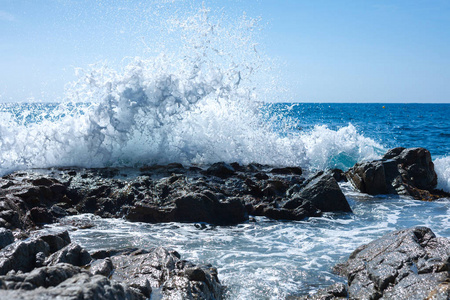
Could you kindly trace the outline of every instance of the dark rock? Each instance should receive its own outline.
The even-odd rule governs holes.
[[[99,274],[105,276],[109,278],[113,273],[114,269],[113,263],[109,257],[107,257],[107,258],[99,260],[94,261],[91,265],[91,266],[90,270],[92,274],[97,275]]]
[[[417,199],[430,200],[441,197],[432,193],[437,183],[437,176],[434,170],[434,166],[429,151],[423,148],[396,148],[388,151],[381,160],[359,163],[347,171],[346,175],[349,181],[358,189],[362,192],[373,195],[380,194],[389,194],[408,195]]]
[[[90,263],[92,259],[90,255],[87,251],[77,244],[71,243],[60,250],[54,253],[45,261],[45,265],[55,265],[59,263],[68,263],[75,266],[84,266]]]
[[[36,265],[36,255],[41,252],[46,256],[50,253],[49,245],[45,241],[38,238],[29,240],[17,242],[8,246],[4,248],[0,251],[0,275],[4,275],[12,270],[17,271],[28,272],[34,269]]]
[[[227,178],[234,175],[236,173],[235,172],[234,168],[230,165],[226,163],[222,162],[217,162],[219,163],[215,163],[209,167],[206,171],[207,175],[212,175],[221,178]]]
[[[111,279],[125,282],[130,286],[137,289],[148,298],[152,290],[158,287],[164,298],[172,299],[174,297],[181,299],[222,299],[223,289],[217,278],[217,270],[209,266],[197,266],[187,261],[181,260],[178,253],[161,248],[151,249],[150,253],[130,255],[120,255],[111,257],[112,262],[116,269]]]
[[[112,281],[101,275],[93,275],[87,272],[80,272],[68,278],[56,286],[51,286],[47,288],[39,288],[33,289],[31,284],[25,281],[20,290],[0,290],[0,299],[21,299],[34,300],[53,299],[68,300],[89,299],[136,300],[142,300],[147,299],[142,294],[123,284]],[[72,275],[63,272],[63,276]],[[51,276],[56,272],[50,272]],[[47,276],[45,274],[41,276]]]
[[[310,296],[306,296],[298,298],[296,299],[303,300],[327,300],[348,299],[348,294],[346,285],[341,283],[337,283],[327,288],[319,290],[316,294]]]
[[[205,194],[192,193],[175,199],[175,203],[176,207],[174,211],[175,215],[175,220],[183,222],[205,222],[220,225],[230,225],[240,223],[246,220],[247,216],[245,207],[239,199],[231,198],[226,201],[220,202],[213,194],[209,193],[208,196]]]
[[[450,277],[449,273],[450,267],[450,239],[436,237],[430,229],[423,227],[417,227],[411,229],[401,230],[390,233],[366,245],[361,246],[353,252],[345,263],[336,266],[334,270],[348,278],[348,287],[349,297],[353,299],[376,299],[380,298],[389,299],[448,299],[450,288],[448,284]]]
[[[306,181],[304,185],[300,191],[293,195],[296,197],[309,200],[314,206],[323,212],[350,212],[352,211],[345,197],[335,179],[327,173],[319,172]]]
[[[14,242],[14,236],[11,230],[6,229],[4,228],[0,228],[0,250]]]
[[[39,236],[39,238],[45,241],[49,246],[50,253],[53,253],[63,248],[71,243],[71,240],[67,230],[62,232],[54,234],[47,234]]]
[[[274,174],[289,175],[302,175],[302,169],[299,167],[286,167],[282,168],[274,168],[269,172]]]
[[[48,224],[53,223],[53,216],[46,208],[42,207],[34,207],[30,210],[30,214],[31,218],[35,224]]]

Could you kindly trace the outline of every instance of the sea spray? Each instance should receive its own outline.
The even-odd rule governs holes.
[[[177,40],[180,45],[174,50],[168,50],[154,56],[130,59],[126,66],[117,70],[102,64],[94,65],[87,69],[78,69],[78,80],[68,86],[66,100],[50,110],[23,111],[18,114],[3,113],[0,128],[0,161],[2,173],[18,169],[63,166],[99,167],[108,166],[139,166],[145,164],[177,162],[188,164],[208,164],[220,161],[247,163],[254,162],[272,165],[298,165],[310,168],[340,167],[347,168],[359,160],[375,158],[383,147],[360,134],[353,125],[349,125],[336,131],[320,126],[305,131],[291,130],[288,119],[283,121],[285,125],[282,131],[274,129],[273,123],[276,116],[264,117],[262,111],[269,90],[274,91],[277,87],[270,78],[271,62],[259,48],[254,36],[258,26],[257,20],[244,16],[233,23],[222,16],[217,17],[204,7],[197,12],[169,18],[163,28],[167,29],[172,41]]]

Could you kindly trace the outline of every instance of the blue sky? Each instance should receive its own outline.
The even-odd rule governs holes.
[[[221,9],[230,16],[239,15],[244,11],[251,17],[261,17],[264,28],[259,41],[267,54],[283,62],[281,69],[290,98],[273,99],[277,101],[286,99],[303,102],[439,102],[450,103],[450,1],[444,0],[412,1],[353,1],[323,0],[305,1],[259,0],[251,1],[237,0],[219,1],[205,1],[205,5],[217,10]],[[30,97],[48,101],[53,101],[63,96],[64,85],[74,79],[74,67],[83,67],[100,61],[117,62],[128,56],[145,55],[141,36],[154,36],[159,34],[151,19],[158,16],[158,12],[170,13],[170,9],[201,5],[201,1],[86,1],[64,0],[0,0],[0,101],[6,102],[26,100]]]

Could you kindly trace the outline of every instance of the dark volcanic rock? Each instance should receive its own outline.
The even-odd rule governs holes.
[[[155,298],[172,299],[222,299],[224,290],[217,277],[217,270],[209,265],[196,265],[185,260],[181,260],[179,253],[161,248],[152,249],[148,251],[140,249],[110,250],[99,251],[93,255],[99,259],[86,266],[92,259],[89,253],[78,245],[71,243],[67,231],[56,234],[48,234],[31,238],[25,241],[19,241],[0,250],[0,299],[118,299],[147,299],[153,296],[152,289],[158,289]],[[57,251],[52,254],[53,249]]]
[[[308,180],[300,191],[295,195],[296,197],[309,200],[312,204],[314,206],[323,212],[351,212],[351,209],[346,199],[334,177],[327,173],[319,172]]]
[[[126,282],[128,285],[137,289],[148,298],[154,288],[159,288],[162,295],[168,298],[175,297],[178,299],[222,299],[223,289],[217,277],[217,270],[210,266],[197,266],[189,262],[180,259],[179,254],[173,251],[169,251],[163,248],[156,248],[147,253],[136,252],[129,255],[120,255],[111,257],[112,262],[116,269],[112,277],[115,280]]]
[[[350,298],[355,299],[449,299],[450,295],[449,275],[450,267],[450,239],[436,237],[430,229],[423,227],[418,227],[410,229],[397,231],[388,234],[379,239],[360,247],[353,252],[344,264],[339,265],[335,268],[338,273],[348,278],[348,290]]]
[[[443,193],[436,193],[432,190],[436,187],[437,181],[437,176],[434,170],[434,166],[429,151],[423,148],[412,148],[408,149],[402,148],[395,148],[388,151],[381,160],[359,163],[347,171],[346,175],[349,181],[358,189],[362,192],[373,195],[380,194],[389,194],[408,195],[417,199],[430,200],[441,197]]]
[[[14,242],[14,238],[13,233],[9,230],[4,228],[0,228],[0,250],[7,246],[8,245]]]
[[[235,173],[235,169],[229,164],[222,162],[217,162],[219,163],[215,163],[208,168],[206,172],[209,176],[210,175],[216,176],[222,178],[227,178],[234,175]]]

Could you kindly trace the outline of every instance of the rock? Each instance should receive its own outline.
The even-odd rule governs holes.
[[[240,223],[244,221],[248,218],[245,207],[239,199],[235,198],[231,198],[221,202],[211,193],[205,194],[191,193],[175,199],[175,203],[176,207],[174,211],[175,215],[175,220],[182,222],[205,222],[220,225],[231,225]]]
[[[352,212],[352,211],[345,197],[333,176],[323,172],[319,172],[306,181],[304,185],[298,193],[294,194],[294,197],[296,197],[309,200],[315,207],[323,212]]]
[[[41,252],[46,256],[50,253],[50,248],[48,244],[40,238],[17,242],[8,246],[0,251],[0,275],[4,275],[12,270],[17,271],[28,272],[34,269],[36,265],[36,255]]]
[[[236,173],[235,172],[234,168],[230,165],[226,163],[222,162],[217,162],[219,163],[215,163],[209,167],[206,171],[206,174],[211,175],[222,178],[227,178],[234,175]]]
[[[341,283],[337,283],[327,288],[319,290],[316,294],[310,296],[306,296],[298,298],[300,300],[330,300],[335,299],[333,300],[342,299],[348,299],[348,294],[346,285]]]
[[[380,194],[393,194],[413,196],[416,199],[431,200],[441,197],[441,194],[434,193],[433,190],[436,186],[437,182],[437,176],[434,170],[434,166],[429,151],[423,148],[395,148],[388,151],[381,160],[368,162],[358,163],[346,172],[346,176],[351,183],[361,192],[373,195]]]
[[[38,237],[43,240],[49,245],[50,253],[53,253],[63,248],[71,243],[71,240],[68,231],[64,231],[59,233],[53,234],[45,234]]]
[[[432,299],[449,299],[450,291],[449,281],[450,259],[450,239],[436,237],[429,228],[420,227],[409,229],[401,230],[390,233],[366,245],[361,246],[353,252],[345,263],[336,266],[335,269],[338,273],[347,277],[349,297],[353,299]]]
[[[84,266],[90,263],[92,259],[90,255],[87,251],[77,244],[71,243],[60,250],[54,253],[45,261],[45,265],[55,265],[59,263],[68,263],[75,266]]]
[[[4,228],[0,228],[0,250],[14,242],[14,236],[11,230],[6,229]]]
[[[71,274],[63,272],[67,270],[62,268],[62,272],[53,272],[41,274],[37,274],[39,280],[43,276],[50,276],[55,274],[62,275],[61,279],[67,276],[71,276],[55,286],[51,286],[47,288],[42,287],[33,289],[33,285],[25,280],[20,290],[0,289],[0,299],[16,299],[39,300],[47,299],[70,300],[86,299],[139,300],[147,299],[142,294],[123,284],[112,281],[101,275],[93,275],[87,272],[80,271],[79,273]]]
[[[217,278],[217,270],[209,266],[197,266],[189,262],[180,259],[180,255],[173,251],[169,251],[163,248],[156,248],[147,253],[132,253],[128,255],[120,255],[111,257],[112,262],[116,269],[111,279],[125,282],[130,286],[137,289],[147,297],[149,297],[153,289],[159,289],[164,298],[171,299],[222,299],[223,289]]]
[[[105,276],[109,278],[113,273],[114,269],[113,263],[109,257],[107,257],[107,258],[94,261],[91,266],[90,270],[92,274],[97,275],[99,274]]]
[[[302,169],[299,167],[286,167],[282,168],[274,168],[269,172],[274,174],[289,175],[289,174],[296,175],[302,175]]]
[[[53,217],[52,215],[46,208],[42,207],[32,207],[30,211],[30,216],[34,223],[39,224],[48,224],[53,222]]]

